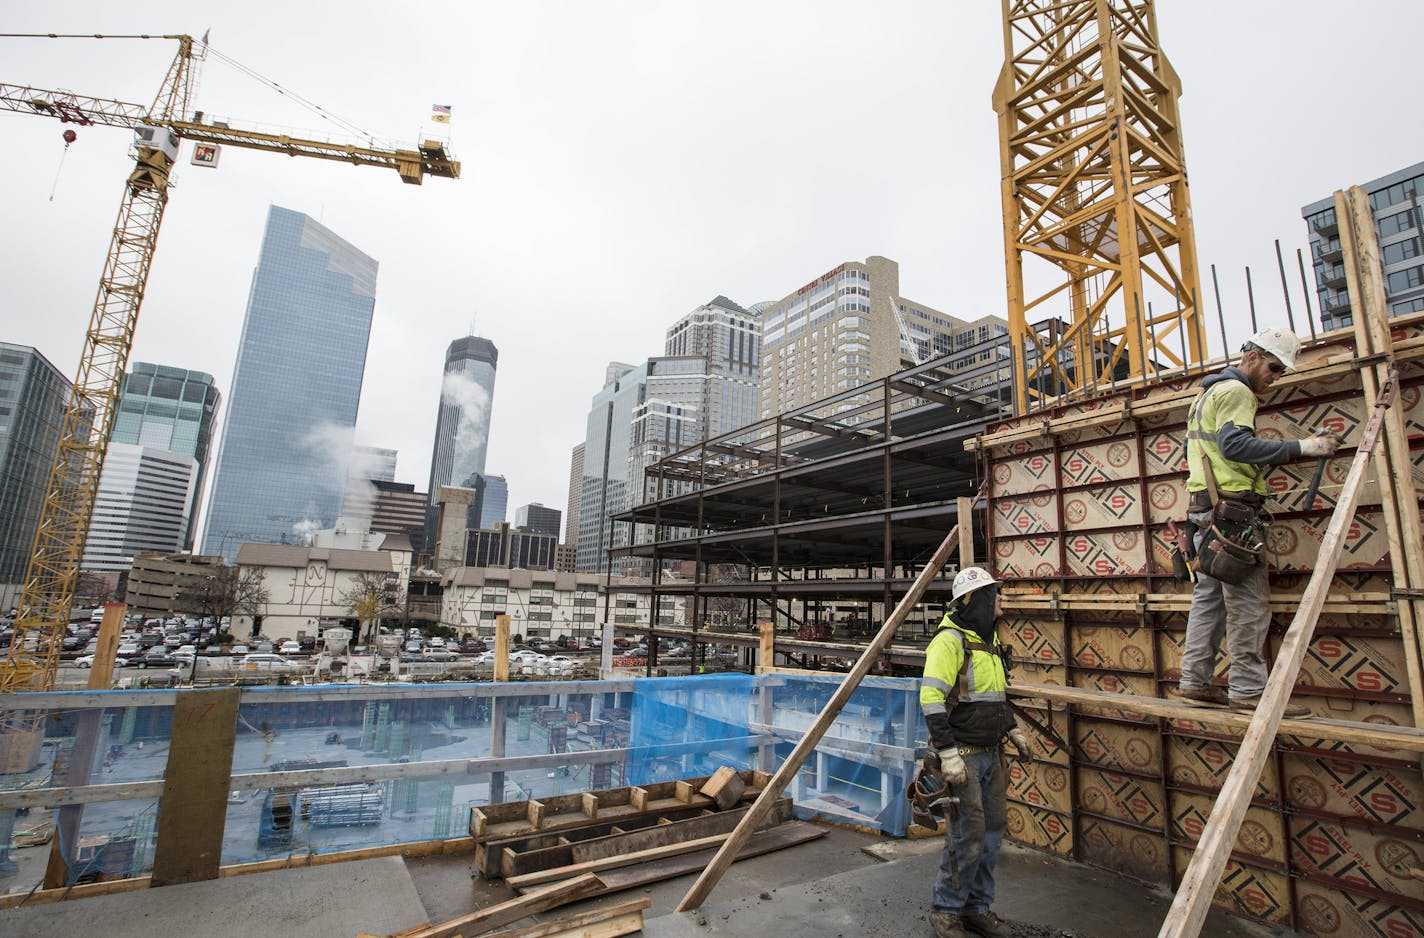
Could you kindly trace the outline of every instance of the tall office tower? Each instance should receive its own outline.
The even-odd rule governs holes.
[[[508,497],[508,485],[506,477],[501,475],[485,475],[479,488],[480,496],[477,503],[479,511],[480,529],[489,529],[494,523],[506,521]]]
[[[83,571],[116,573],[129,570],[135,557],[143,553],[178,553],[193,513],[199,464],[193,457],[155,447],[111,442],[105,459],[82,561]]]
[[[695,442],[715,437],[755,422],[759,416],[761,341],[761,317],[744,309],[724,296],[719,296],[683,317],[668,330],[665,353],[669,357],[694,357],[705,362],[705,369],[692,392],[691,402],[696,409]],[[649,397],[658,396],[656,390],[650,387]]]
[[[976,327],[899,295],[899,263],[874,255],[862,263],[849,261],[831,269],[788,295],[763,307],[760,416],[764,418],[798,408],[955,350],[957,337]],[[866,402],[861,395],[838,402],[838,410],[850,410]],[[1000,334],[1007,334],[1007,322],[1003,320]]]
[[[557,538],[560,533],[562,514],[558,509],[550,508],[536,502],[516,508],[514,527],[520,532],[552,535]]]
[[[126,376],[117,411],[111,442],[166,451],[196,461],[196,473],[187,499],[186,520],[177,546],[155,548],[164,552],[191,550],[195,539],[197,508],[203,496],[216,417],[221,397],[210,374],[144,362],[137,362]]]
[[[626,525],[612,526],[608,517],[631,506],[629,454],[634,411],[643,402],[649,364],[636,367],[613,363],[605,374],[612,377],[593,399],[586,426],[582,479],[578,517],[577,570],[604,572],[607,568],[608,548],[627,545]],[[628,561],[618,561],[613,572],[621,572],[629,568]]]
[[[572,449],[570,468],[568,498],[565,515],[565,526],[563,543],[572,547],[577,545],[579,526],[579,515],[582,487],[585,443],[581,442]]]
[[[0,343],[0,607],[10,609],[18,600],[31,553],[71,384],[45,357],[32,347]]]
[[[1418,163],[1361,185],[1368,195],[1379,240],[1387,303],[1391,316],[1424,309],[1424,222],[1424,163]],[[1353,322],[1333,196],[1304,206],[1301,211],[1306,223],[1314,268],[1321,322],[1324,331],[1350,326]]]
[[[341,505],[358,408],[375,299],[378,263],[306,215],[272,205],[249,297],[205,526],[204,552],[233,559],[242,542],[301,542],[315,530],[333,527]]]
[[[434,501],[440,486],[478,487],[478,480],[484,473],[492,402],[499,352],[489,339],[467,335],[451,342],[446,353],[428,491],[430,502],[427,518],[427,543],[433,544],[439,508]],[[480,516],[474,514],[468,521],[469,528],[479,527]]]
[[[394,482],[398,454],[397,450],[356,445],[352,447],[346,469],[346,481],[340,513],[341,518],[372,520],[380,490],[378,484]]]

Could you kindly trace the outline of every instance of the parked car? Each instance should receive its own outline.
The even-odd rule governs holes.
[[[270,653],[251,653],[244,656],[240,663],[243,669],[254,670],[276,669],[289,667],[291,663],[285,658],[279,655]]]
[[[467,637],[460,642],[460,650],[465,653],[470,654],[479,654],[488,650],[486,643],[479,639],[471,637]]]
[[[422,645],[419,640],[406,641],[404,648],[405,652],[413,654],[417,654],[421,651]]]
[[[95,654],[86,654],[74,660],[75,667],[86,669],[91,668],[94,662]],[[115,667],[125,667],[128,663],[128,659],[119,656],[115,661]]]
[[[301,644],[295,640],[287,640],[282,643],[278,650],[278,654],[285,655],[299,654],[302,650]]]
[[[164,647],[155,647],[150,649],[142,655],[130,661],[130,665],[143,669],[151,667],[170,667],[175,664],[175,657]]]
[[[233,645],[229,650],[229,654],[236,656],[249,654],[249,648],[245,645]]]
[[[123,642],[118,646],[116,654],[121,658],[133,658],[142,654],[142,648],[140,644],[136,642]]]
[[[427,642],[427,646],[431,648],[443,648],[447,645],[445,641],[442,637],[437,636],[430,638]]]

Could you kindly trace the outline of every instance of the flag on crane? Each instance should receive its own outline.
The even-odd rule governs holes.
[[[451,120],[451,106],[436,104],[432,104],[432,111],[431,120],[438,123],[449,123]]]

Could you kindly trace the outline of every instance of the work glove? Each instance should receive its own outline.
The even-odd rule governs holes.
[[[1317,431],[1314,435],[1300,441],[1301,455],[1309,457],[1323,457],[1333,455],[1339,448],[1341,441],[1337,435],[1330,431],[1322,429]]]
[[[941,774],[947,783],[954,784],[963,784],[967,779],[967,767],[957,748],[952,746],[938,751]]]
[[[1014,750],[1013,757],[1021,760],[1030,758],[1032,751],[1029,739],[1024,731],[1016,726],[1007,733],[1007,740]]]

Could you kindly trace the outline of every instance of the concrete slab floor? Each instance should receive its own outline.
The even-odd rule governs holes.
[[[350,938],[359,933],[388,934],[423,918],[419,897],[399,856],[329,865],[267,872],[0,911],[0,933],[7,938],[39,938],[100,934],[108,938],[149,938],[160,934],[202,936],[207,938]]]
[[[680,914],[674,910],[696,879],[690,875],[543,914],[538,920],[550,920],[575,908],[590,908],[644,895],[651,900],[643,935],[662,938],[778,935],[826,938],[929,938],[933,933],[928,921],[929,890],[939,862],[941,840],[895,841],[841,828],[830,828],[827,837],[732,865],[700,911]],[[1149,938],[1156,935],[1171,903],[1171,893],[1101,871],[1007,844],[999,861],[996,912],[1013,923],[1015,938]],[[472,878],[470,857],[434,857],[407,860],[407,867],[432,921],[442,921],[511,897],[512,893],[501,883]],[[1301,938],[1297,933],[1237,919],[1213,910],[1201,934],[1213,938]],[[878,858],[862,850],[871,846]]]

